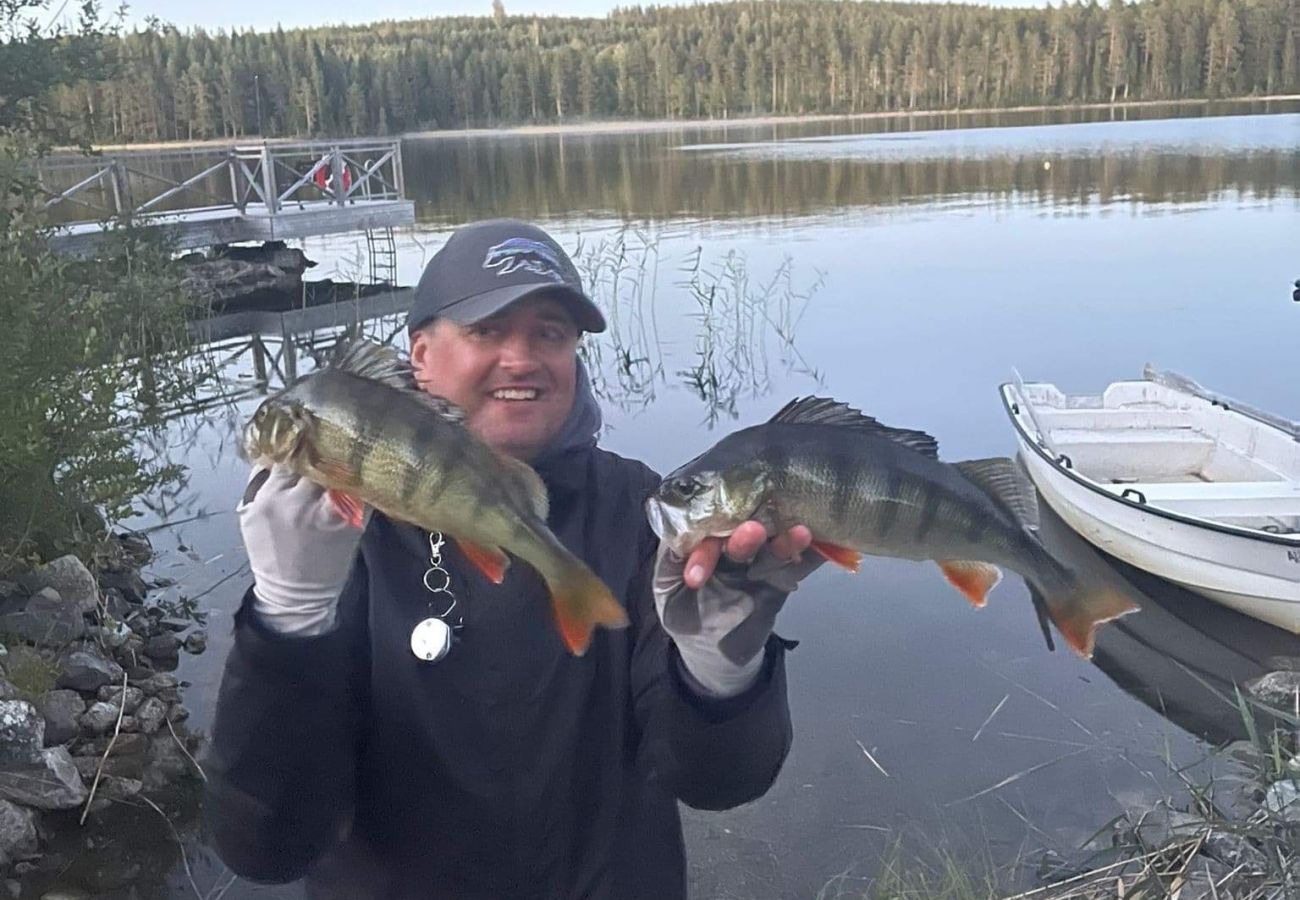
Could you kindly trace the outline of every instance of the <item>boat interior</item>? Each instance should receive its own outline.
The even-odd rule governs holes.
[[[1126,497],[1186,515],[1279,534],[1300,534],[1300,440],[1279,428],[1207,400],[1149,381],[1113,383],[1101,396],[1066,395],[1052,385],[1030,384],[1017,386],[1029,409],[1030,418],[1053,454],[1065,456],[1076,471]]]

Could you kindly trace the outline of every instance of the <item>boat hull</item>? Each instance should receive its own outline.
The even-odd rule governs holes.
[[[1033,424],[1013,395],[1004,393],[1028,474],[1049,506],[1076,532],[1105,553],[1247,615],[1300,635],[1300,541],[1281,542],[1249,536],[1234,530],[1192,523],[1124,500],[1070,470],[1032,439]]]

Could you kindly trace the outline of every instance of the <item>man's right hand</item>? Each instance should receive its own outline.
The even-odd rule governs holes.
[[[338,598],[346,582],[364,529],[352,527],[335,511],[323,487],[280,466],[254,468],[237,511],[242,534],[254,580],[254,608],[266,625],[281,634],[304,636],[322,635],[333,627]]]

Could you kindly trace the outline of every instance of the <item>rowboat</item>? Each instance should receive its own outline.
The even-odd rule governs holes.
[[[1300,425],[1216,394],[1177,373],[1157,372],[1147,365],[1140,380],[1112,382],[1100,395],[1067,395],[1050,383],[1024,383],[1018,376],[999,388],[1028,473],[1045,501],[1068,526],[1104,553],[1261,621],[1300,635]]]

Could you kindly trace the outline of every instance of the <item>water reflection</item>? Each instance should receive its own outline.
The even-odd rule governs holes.
[[[1293,140],[1300,116],[1272,116],[1266,125],[1227,134],[1216,120],[1191,120],[1172,130],[1149,122],[1108,125],[1065,140],[1052,128],[1018,129],[979,140],[953,132],[935,132],[913,141],[864,138],[791,142],[776,129],[664,131],[626,134],[554,134],[488,138],[429,138],[404,144],[408,186],[420,220],[457,222],[490,215],[554,218],[574,209],[638,222],[668,219],[779,219],[834,214],[856,208],[884,208],[920,202],[976,203],[996,199],[1065,207],[1122,202],[1193,203],[1234,196],[1263,200],[1300,195],[1300,151]],[[681,152],[685,147],[722,139],[729,142],[725,151]]]
[[[1300,638],[1241,614],[1098,552],[1059,518],[1045,502],[1040,502],[1043,543],[1063,562],[1120,591],[1141,607],[1138,612],[1104,626],[1099,632],[1093,663],[1124,691],[1192,735],[1219,744],[1249,737],[1235,698],[1237,688],[1270,671],[1300,663]]]

